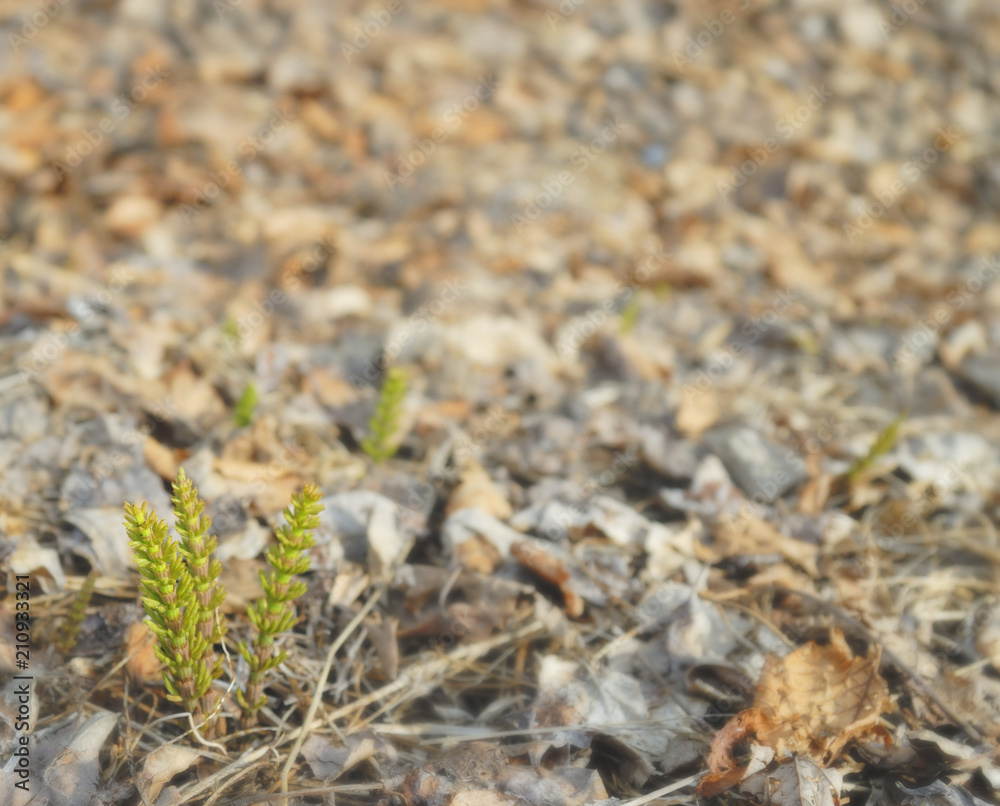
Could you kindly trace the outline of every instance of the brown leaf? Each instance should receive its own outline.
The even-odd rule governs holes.
[[[854,657],[841,631],[833,630],[829,645],[821,646],[813,642],[792,652],[783,659],[769,658],[758,683],[754,706],[768,718],[765,726],[757,732],[758,739],[774,748],[779,758],[805,754],[823,764],[828,764],[838,757],[847,743],[869,733],[877,724],[882,713],[889,704],[888,687],[878,671],[882,648],[877,646],[864,657]]]
[[[217,420],[226,416],[226,407],[218,393],[209,381],[195,374],[189,362],[184,361],[164,374],[163,379],[168,385],[170,398],[176,406],[178,414],[203,425]]]
[[[148,466],[154,470],[161,478],[171,481],[176,478],[179,465],[176,455],[175,450],[157,441],[151,436],[146,436],[143,447],[144,457]]]
[[[398,632],[399,620],[391,617],[384,619],[377,613],[367,619],[365,623],[382,665],[383,672],[389,680],[393,680],[398,676],[399,664]]]
[[[125,670],[132,680],[139,685],[152,684],[159,682],[161,678],[160,673],[162,666],[154,651],[154,638],[145,621],[137,621],[130,625],[126,632],[124,643],[124,653],[128,659],[125,666]]]
[[[511,545],[511,554],[523,566],[532,571],[546,581],[558,586],[564,598],[566,613],[572,617],[578,617],[582,615],[584,610],[584,600],[571,587],[571,575],[564,562],[560,559],[526,542],[518,542]]]
[[[461,473],[461,481],[450,497],[445,511],[448,515],[460,509],[470,508],[478,509],[504,521],[512,515],[512,508],[498,487],[492,480],[483,467],[471,460]]]
[[[884,741],[885,733],[877,726],[880,716],[889,704],[888,686],[878,671],[882,647],[876,647],[862,658],[853,655],[841,631],[833,630],[829,644],[824,646],[811,642],[783,658],[769,657],[758,682],[753,707],[741,712],[715,736],[708,760],[709,772],[698,787],[702,795],[710,797],[728,789],[743,780],[747,773],[747,763],[738,757],[739,749],[752,742],[772,748],[779,761],[794,756],[807,757],[825,766],[833,762],[851,740],[875,737]]]
[[[679,431],[690,439],[697,439],[706,430],[716,423],[720,414],[720,409],[717,396],[712,388],[704,391],[693,391],[682,395],[676,417],[676,424]]]
[[[797,511],[804,514],[813,515],[819,515],[823,510],[831,494],[833,478],[831,474],[821,472],[820,454],[811,454],[807,459],[807,465],[810,478],[803,486],[798,497]]]
[[[767,718],[759,711],[752,708],[741,712],[727,723],[715,736],[707,761],[709,771],[702,779],[698,787],[698,793],[704,797],[712,797],[729,789],[742,781],[747,771],[747,760],[738,758],[738,749],[749,742],[765,724]]]
[[[502,564],[502,558],[495,546],[484,538],[476,535],[459,544],[454,550],[455,557],[459,565],[466,569],[486,574],[491,574]]]

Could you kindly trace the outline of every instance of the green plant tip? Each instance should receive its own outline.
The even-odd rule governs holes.
[[[405,371],[400,368],[394,367],[389,369],[382,387],[375,411],[369,422],[369,434],[362,442],[363,451],[377,463],[384,461],[394,455],[398,448],[397,439],[403,405],[408,389],[408,380]]]
[[[255,387],[252,383],[248,383],[245,387],[240,398],[236,404],[233,413],[233,418],[234,422],[237,426],[242,428],[250,425],[253,421],[255,411],[258,401],[258,395]]]

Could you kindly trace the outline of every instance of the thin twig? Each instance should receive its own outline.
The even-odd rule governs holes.
[[[662,796],[684,788],[696,782],[705,775],[705,772],[700,772],[648,794],[626,802],[621,806],[642,806],[655,800]]]
[[[473,659],[501,645],[532,636],[544,630],[544,625],[537,619],[511,635],[504,635],[472,644],[460,646],[445,656],[412,666],[396,680],[334,711],[327,716],[328,721],[333,721],[361,709],[381,699],[387,698],[408,687],[438,676],[454,663]]]
[[[319,707],[329,674],[331,670],[336,653],[376,604],[387,588],[387,584],[383,582],[378,585],[376,590],[347,626],[337,637],[328,650],[324,665],[320,673],[315,692],[304,720],[302,728],[289,754],[281,773],[281,784],[280,791],[284,794],[288,792],[288,776],[306,737],[310,731],[312,722]]]
[[[371,783],[369,784],[348,784],[306,789],[282,793],[274,793],[246,798],[229,804],[232,806],[252,806],[256,804],[285,800],[289,798],[313,796],[339,792],[349,793],[354,792],[366,792],[375,789],[381,789],[383,785],[379,783]]]
[[[253,764],[271,751],[270,747],[265,746],[249,751],[206,779],[194,785],[192,789],[183,793],[183,799],[180,803],[188,802],[208,791],[214,790],[221,792],[224,786],[229,786],[253,771]]]

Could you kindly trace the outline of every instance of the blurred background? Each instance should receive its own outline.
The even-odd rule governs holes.
[[[589,289],[621,280],[653,249],[666,252],[641,282],[644,287],[708,288],[723,302],[747,310],[774,287],[802,289],[803,301],[829,316],[903,320],[930,298],[940,298],[999,247],[997,137],[998,7],[991,2],[689,2],[349,2],[74,2],[2,4],[0,159],[6,303],[44,293],[46,271],[100,279],[115,261],[136,259],[169,270],[191,267],[232,278],[276,284],[322,241],[331,253],[309,267],[308,282],[319,289],[359,283],[375,303],[391,291],[410,295],[449,276],[480,279],[543,315],[555,299],[586,298]]]
[[[167,479],[191,446],[215,432],[250,383],[277,428],[327,429],[340,459],[320,462],[320,482],[336,484],[365,475],[343,457],[356,451],[386,365],[409,365],[417,403],[401,455],[421,461],[456,422],[470,429],[491,404],[518,415],[493,459],[528,485],[551,476],[589,478],[576,445],[643,446],[652,469],[673,479],[691,479],[704,430],[738,421],[789,444],[841,467],[900,413],[988,418],[1000,400],[1000,285],[994,282],[1000,239],[1000,163],[997,158],[1000,9],[993,2],[619,2],[264,2],[257,0],[3,3],[0,57],[0,360],[8,367],[0,391],[21,401],[6,418],[10,450],[53,429],[49,418],[125,412],[155,442],[142,461]],[[69,508],[65,478],[52,468],[44,477]],[[30,483],[7,478],[22,505]],[[663,432],[691,452],[664,448]],[[530,411],[561,414],[531,422]]]

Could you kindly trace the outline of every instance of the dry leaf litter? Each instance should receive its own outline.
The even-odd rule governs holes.
[[[32,799],[11,787],[15,758],[5,763],[2,804],[248,804],[287,787],[291,803],[466,804],[676,804],[718,798],[747,803],[971,806],[1000,803],[1000,498],[1000,157],[1000,9],[991,2],[646,2],[451,0],[419,4],[242,0],[0,3],[0,555],[9,594],[0,603],[0,756],[9,758],[16,736],[13,575],[33,576]],[[199,485],[220,542],[231,642],[249,634],[245,613],[282,507],[306,480],[326,493],[302,615],[256,731],[199,745],[166,701],[140,611],[121,503],[143,499],[168,516],[168,484],[181,466]],[[404,368],[410,381],[390,460],[376,466],[360,450],[387,366]],[[70,656],[55,651],[54,639],[89,571],[97,588]],[[236,402],[251,383],[260,398],[249,426],[234,421]],[[322,661],[336,639],[343,641],[320,691]]]

